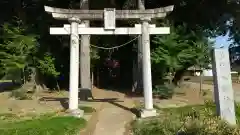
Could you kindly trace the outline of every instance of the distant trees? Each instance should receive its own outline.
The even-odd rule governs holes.
[[[176,84],[180,80],[182,76],[184,71],[188,68],[195,65],[203,67],[207,67],[209,64],[210,50],[213,44],[209,42],[207,38],[193,31],[188,31],[184,25],[180,26],[171,28],[171,35],[157,36],[153,39],[154,48],[151,55],[152,56],[152,60],[153,66],[154,67],[153,72],[159,73],[163,76],[157,76],[162,79],[166,78],[167,79],[169,83],[173,83]],[[160,79],[155,79],[158,80]]]
[[[17,72],[15,71],[20,71],[24,83],[27,76],[27,69],[33,65],[34,61],[34,54],[36,53],[37,45],[37,40],[35,35],[28,34],[25,29],[21,26],[15,26],[11,24],[5,23],[2,28],[2,33],[0,47],[0,61],[1,73],[4,74],[12,74]],[[15,77],[18,77],[15,73]]]
[[[209,62],[209,49],[213,44],[208,41],[208,37],[214,37],[219,35],[223,35],[230,31],[231,38],[238,43],[239,41],[239,2],[236,0],[204,0],[198,1],[186,0],[172,1],[146,0],[145,4],[146,8],[156,8],[171,5],[175,6],[174,11],[167,16],[165,20],[160,22],[170,21],[164,25],[171,26],[171,34],[167,35],[155,36],[152,41],[152,67],[153,77],[159,78],[163,78],[168,77],[169,82],[176,84],[181,77],[182,73],[189,67],[193,65],[198,65],[204,68]],[[26,78],[30,74],[34,74],[28,69],[34,69],[33,72],[38,72],[40,80],[57,85],[56,81],[60,74],[66,77],[65,81],[68,81],[67,77],[69,72],[69,42],[68,37],[57,37],[49,35],[48,28],[53,24],[60,24],[64,23],[53,19],[43,11],[43,5],[65,8],[79,8],[80,0],[76,1],[72,0],[62,1],[53,0],[49,1],[45,0],[26,0],[8,1],[4,0],[0,2],[0,22],[1,26],[0,53],[0,77],[15,70],[19,70],[22,74],[22,78]],[[90,0],[90,8],[99,9],[105,7],[115,7],[119,9],[137,9],[137,4],[136,0],[110,1],[106,0],[101,1],[97,0]],[[91,48],[92,62],[92,68],[98,63],[100,56],[99,50]],[[100,38],[105,41],[99,46],[105,46],[105,42],[112,44],[119,44],[119,40],[115,42],[115,38]],[[99,37],[92,37],[92,43],[99,44]],[[125,25],[132,22],[118,22],[119,25]],[[129,60],[130,55],[120,55],[127,58],[123,60]],[[129,39],[125,37],[122,37],[121,43]],[[17,17],[19,21],[11,21]],[[108,52],[101,51],[101,55]],[[98,24],[93,21],[92,25]]]

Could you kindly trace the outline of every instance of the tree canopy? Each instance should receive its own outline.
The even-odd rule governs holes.
[[[189,67],[195,65],[206,67],[210,61],[209,56],[209,51],[214,43],[208,41],[208,37],[215,37],[220,35],[224,35],[228,32],[237,45],[240,41],[239,20],[239,1],[235,0],[171,0],[160,1],[158,0],[146,0],[145,3],[146,8],[156,8],[171,5],[175,6],[174,11],[167,16],[164,20],[156,20],[157,25],[161,26],[166,25],[171,27],[171,34],[163,36],[153,36],[151,45],[152,47],[152,62],[154,75],[158,78],[165,78],[166,74],[172,73],[172,81],[176,80],[177,76]],[[49,27],[55,25],[61,25],[65,22],[55,20],[43,10],[45,5],[62,8],[72,8],[76,9],[80,8],[80,0],[69,0],[63,1],[51,0],[2,0],[0,3],[0,20],[2,36],[0,40],[0,62],[1,74],[5,74],[11,69],[23,69],[27,67],[33,67],[37,69],[41,75],[43,80],[53,80],[54,84],[57,79],[61,85],[68,81],[69,67],[69,37],[65,36],[55,36],[49,35]],[[136,50],[132,46],[136,46],[136,42],[114,52],[112,57],[121,61],[121,72],[127,76],[131,75],[132,60],[136,59]],[[137,9],[137,0],[89,0],[90,4],[90,9],[102,9],[108,7],[113,7],[119,9]],[[112,38],[101,36],[92,36],[90,43],[99,46],[115,46],[127,42],[131,38],[127,36],[117,36]],[[103,67],[103,59],[108,56],[109,51],[91,48],[92,62],[92,71],[98,72],[97,68]],[[118,26],[129,25],[130,21],[117,21]],[[91,21],[92,26],[98,26],[103,23],[99,21]],[[65,76],[64,81],[58,79],[61,76]],[[18,24],[20,19],[21,25]]]

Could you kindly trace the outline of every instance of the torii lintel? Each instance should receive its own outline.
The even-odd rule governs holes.
[[[104,10],[85,10],[67,9],[57,8],[46,6],[44,6],[46,12],[52,15],[55,19],[64,20],[74,17],[79,18],[85,20],[100,20],[104,18]],[[171,6],[167,6],[165,7],[152,9],[140,10],[116,10],[116,19],[122,20],[129,19],[138,19],[146,17],[151,18],[164,18],[169,12],[173,11],[174,6],[172,4]]]

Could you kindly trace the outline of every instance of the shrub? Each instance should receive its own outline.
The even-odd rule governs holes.
[[[153,94],[158,96],[159,98],[163,99],[167,99],[172,98],[172,97],[174,93],[174,86],[170,85],[156,85],[154,89],[153,90]]]
[[[216,117],[201,119],[193,117],[188,116],[183,119],[183,121],[180,119],[165,119],[151,120],[148,122],[139,122],[135,123],[133,130],[133,135],[183,135],[239,135],[240,133],[240,128],[231,126],[226,123],[222,121],[217,117]]]
[[[183,126],[179,132],[178,130],[178,134],[181,135],[239,135],[240,133],[240,128],[231,126],[229,125],[225,122],[221,120],[217,117],[208,118],[202,119],[196,119],[189,117],[187,117],[185,121]]]
[[[29,95],[27,90],[21,89],[17,89],[19,90],[14,90],[10,93],[10,97],[14,97],[15,99],[22,100],[29,100],[33,98]]]
[[[157,117],[150,119],[146,119],[135,121],[132,129],[133,135],[240,135],[240,127],[238,126],[232,126],[227,123],[216,116],[216,111],[215,104],[211,101],[207,101],[206,100],[205,105],[192,106],[188,106],[177,108],[171,108],[161,109],[161,114],[159,118]],[[240,111],[239,107],[240,108],[238,104],[236,106],[236,115],[238,119],[239,117]]]
[[[176,134],[176,130],[177,132],[181,126],[181,125],[180,121],[172,121],[165,119],[157,120],[159,119],[153,119],[149,121],[137,121],[135,122],[133,128],[133,135],[174,135]],[[171,123],[174,122],[175,122],[175,124]]]
[[[79,106],[79,109],[83,110],[85,114],[86,113],[88,114],[91,113],[96,112],[96,110],[94,108],[86,106]]]

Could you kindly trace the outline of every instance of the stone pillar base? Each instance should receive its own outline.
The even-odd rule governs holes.
[[[79,109],[75,109],[77,110],[68,110],[68,115],[71,116],[79,118],[83,117],[84,113],[84,111]]]
[[[145,109],[141,110],[140,114],[141,118],[144,118],[157,116],[157,113],[155,109],[147,110],[149,109]]]

